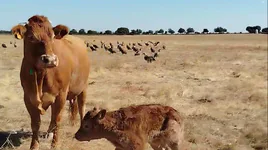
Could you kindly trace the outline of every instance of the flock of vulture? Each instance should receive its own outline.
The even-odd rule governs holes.
[[[97,43],[94,39],[93,42],[91,42],[85,41],[86,46],[93,52],[98,50],[99,49],[103,49],[108,52],[112,54],[119,52],[125,55],[126,54],[132,52],[134,52],[134,56],[140,56],[141,54],[141,52],[144,56],[144,60],[148,62],[149,63],[151,63],[156,60],[156,57],[158,57],[161,50],[165,50],[166,48],[167,47],[159,42],[160,41],[154,42],[150,41],[146,42],[141,41],[141,42],[134,43],[130,43],[126,44],[123,42],[121,42],[121,43],[117,41],[116,48],[110,41],[108,44],[102,41],[98,44]],[[17,45],[16,42],[14,42],[10,41],[10,45],[13,45],[16,49]],[[7,44],[2,44],[3,49],[8,47]],[[150,54],[151,55],[147,55],[148,51]]]
[[[13,45],[16,49],[17,45],[16,42],[12,43],[14,42],[10,41],[10,45],[14,44]],[[3,42],[2,47],[3,48],[7,48],[7,44],[4,44]]]
[[[130,43],[126,44],[123,42],[118,42],[118,40],[115,47],[113,44],[114,43],[108,42],[106,43],[102,41],[100,41],[99,46],[95,40],[92,41],[94,42],[91,42],[85,41],[86,46],[93,52],[98,50],[99,49],[103,49],[108,52],[112,54],[116,53],[118,52],[123,54],[124,55],[131,52],[133,53],[134,51],[134,56],[140,56],[141,54],[141,52],[144,56],[144,60],[148,62],[149,63],[151,63],[156,60],[155,58],[159,56],[159,52],[162,50],[166,50],[166,46],[160,43],[159,41],[155,42],[150,41],[146,42],[141,41],[141,42],[134,43]],[[152,54],[151,55],[147,55],[148,52]]]

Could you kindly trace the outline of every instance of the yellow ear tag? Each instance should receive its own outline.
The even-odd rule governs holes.
[[[21,35],[17,33],[16,34],[17,39],[22,39]]]

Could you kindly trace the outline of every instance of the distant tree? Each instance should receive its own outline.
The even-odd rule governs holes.
[[[214,29],[214,32],[221,34],[222,34],[228,31],[227,30],[227,29],[222,27],[218,27]]]
[[[104,33],[102,31],[98,33],[101,35]]]
[[[130,33],[128,34],[132,35],[135,35],[136,34],[136,30],[132,29]]]
[[[148,33],[149,34],[153,34],[154,33],[153,30],[149,30]]]
[[[79,34],[83,35],[87,33],[85,31],[84,29],[80,29],[78,33]]]
[[[11,34],[11,31],[1,30],[0,29],[0,34]]]
[[[115,31],[116,36],[117,35],[126,35],[130,33],[128,28],[124,27],[121,27],[119,28]]]
[[[205,28],[205,30],[204,28],[202,33],[208,33],[209,31],[209,30]]]
[[[159,31],[157,29],[154,33],[155,35],[159,33]]]
[[[87,33],[89,35],[97,35],[99,33],[96,31],[92,30],[88,30]]]
[[[78,34],[77,30],[73,29],[69,32],[70,35],[74,34]]]
[[[110,35],[113,34],[111,30],[107,30],[103,33],[106,35]]]
[[[142,30],[140,29],[136,29],[136,34],[138,34],[138,35],[142,34]]]
[[[262,32],[261,31],[261,27],[257,25],[257,26],[254,27],[258,30],[258,33]]]
[[[195,32],[195,34],[200,34],[200,32]]]
[[[138,35],[142,34],[142,30],[140,29],[133,30],[135,29],[131,30],[130,35]]]
[[[261,31],[261,27],[257,25],[258,26],[249,26],[246,28],[246,32],[247,31],[250,33],[257,33],[257,30],[259,34]]]
[[[170,28],[168,29],[168,33],[173,34],[176,32]]]
[[[268,34],[268,26],[267,28],[263,28],[262,31],[263,34]]]
[[[160,34],[164,34],[164,30],[162,29],[161,29],[157,32]]]
[[[196,32],[195,31],[194,29],[190,27],[190,28],[187,29],[187,34],[192,33]]]
[[[246,29],[247,32],[248,30],[248,33],[256,33],[256,29],[250,26],[247,26]]]
[[[164,34],[167,34],[169,32],[165,31]]]
[[[181,28],[178,30],[178,33],[183,34],[181,33],[185,33],[185,29]]]

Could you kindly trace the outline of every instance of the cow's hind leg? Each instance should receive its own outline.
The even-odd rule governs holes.
[[[54,148],[56,147],[58,142],[59,137],[58,133],[59,135],[59,130],[61,118],[64,106],[66,101],[67,93],[68,92],[61,92],[56,98],[55,103],[50,107],[52,107],[52,111],[51,122],[52,126],[54,126],[52,130],[53,132],[53,137],[51,147]]]
[[[78,107],[77,96],[75,97],[71,100],[69,100],[70,104],[69,110],[70,112],[70,121],[72,126],[76,125],[75,124],[76,117],[78,112]]]
[[[24,94],[24,99],[25,105],[26,107],[28,112],[29,112],[31,119],[31,124],[32,132],[33,132],[31,144],[30,149],[33,150],[38,150],[39,148],[39,138],[38,140],[39,133],[38,133],[39,131],[41,122],[39,110],[35,107],[34,107],[30,101],[29,97],[28,96]]]
[[[85,111],[86,96],[86,90],[83,91],[83,92],[79,94],[77,98],[78,102],[78,106],[80,118],[81,123],[83,118],[84,117]]]

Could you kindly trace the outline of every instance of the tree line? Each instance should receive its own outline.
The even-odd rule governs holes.
[[[170,28],[167,30],[161,29],[154,31],[153,30],[143,31],[140,29],[134,29],[130,30],[126,27],[120,27],[115,31],[107,30],[103,32],[102,31],[100,32],[94,30],[90,30],[86,31],[85,29],[81,29],[77,31],[76,29],[72,29],[70,30],[70,34],[77,35],[150,35],[176,34],[215,34],[213,33],[220,34],[227,34],[229,33],[227,29],[222,27],[217,27],[211,32],[206,28],[204,28],[202,32],[195,31],[194,29],[190,27],[186,29],[182,28],[180,28],[176,31]],[[261,27],[257,25],[258,26],[248,26],[246,27],[246,31],[249,33],[259,33],[268,34],[268,27],[262,29]],[[11,31],[0,30],[0,34],[11,34]]]
[[[214,33],[219,34],[224,34],[229,33],[227,29],[222,27],[217,27],[211,32],[206,28],[204,28],[202,32],[195,31],[194,28],[188,27],[190,28],[184,29],[185,28],[180,28],[176,31],[170,28],[167,30],[161,29],[154,31],[153,30],[143,31],[140,29],[133,29],[131,30],[126,27],[120,27],[115,31],[107,30],[103,32],[99,32],[92,30],[88,30],[87,33],[85,29],[81,29],[77,31],[76,29],[72,29],[70,30],[70,34],[87,35],[148,35],[175,34],[210,34]],[[249,26],[245,28],[248,33],[261,33],[268,34],[268,28],[263,28],[263,29],[259,26]]]

